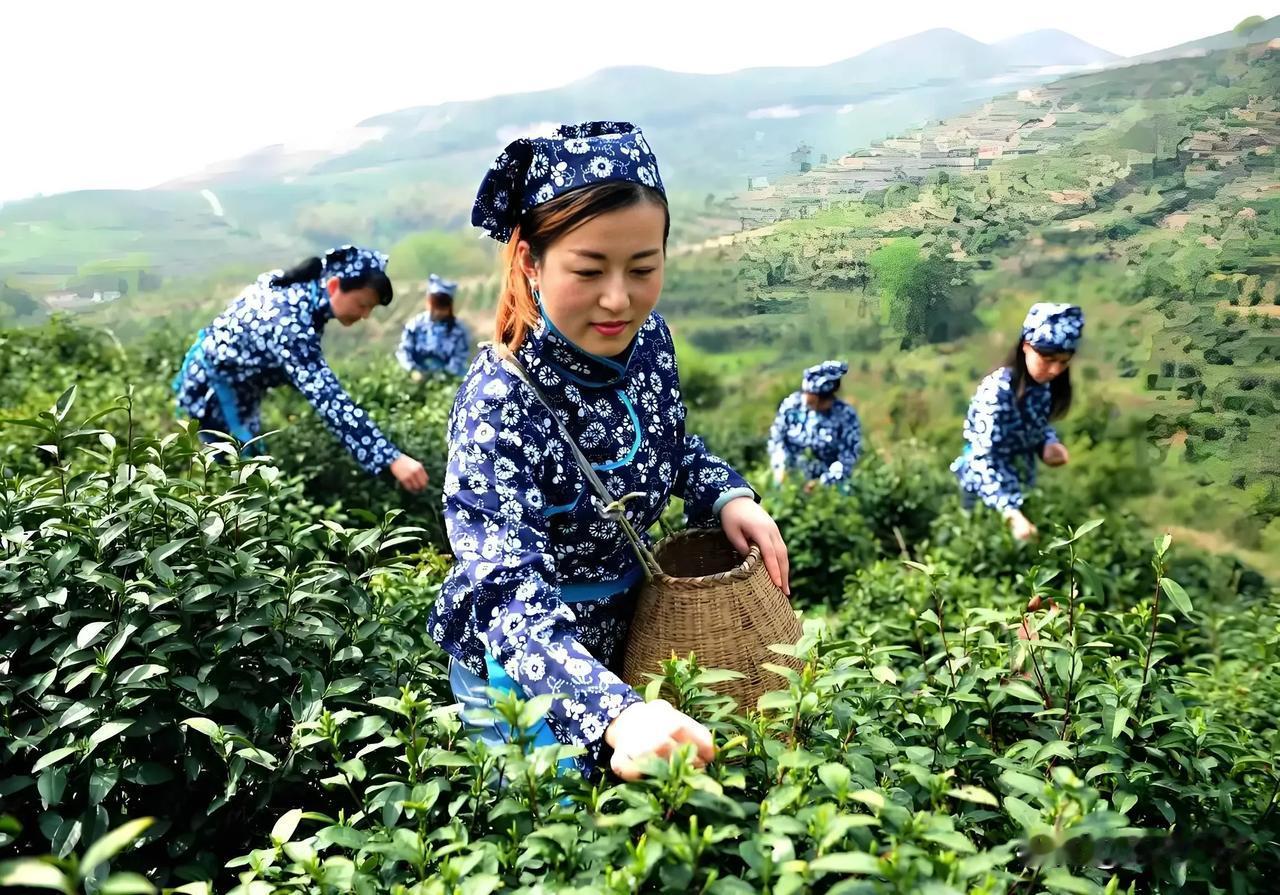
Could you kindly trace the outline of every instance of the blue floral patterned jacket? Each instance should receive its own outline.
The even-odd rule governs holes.
[[[861,436],[860,421],[854,407],[836,398],[829,412],[821,413],[806,406],[803,393],[795,392],[782,402],[771,428],[768,449],[771,467],[775,477],[789,469],[795,469],[804,481],[816,480],[825,485],[837,484],[848,479],[861,454]]]
[[[429,312],[422,312],[414,317],[405,325],[396,355],[401,365],[407,370],[429,373],[442,371],[454,376],[463,376],[467,370],[470,352],[469,336],[465,326],[459,320],[433,321]]]
[[[263,274],[245,290],[202,332],[177,377],[175,388],[179,408],[201,423],[202,428],[227,432],[228,428],[216,385],[221,384],[235,401],[235,411],[250,435],[261,433],[261,402],[270,389],[287,383],[298,390],[359,464],[371,474],[385,469],[401,454],[344,389],[323,356],[321,342],[324,326],[334,316],[328,296],[320,280],[280,287],[271,284],[275,271]]]

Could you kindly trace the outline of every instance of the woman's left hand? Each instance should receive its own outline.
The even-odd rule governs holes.
[[[730,501],[721,509],[720,518],[723,531],[734,548],[744,555],[749,553],[752,544],[758,546],[771,579],[789,598],[789,562],[787,549],[777,525],[765,510],[750,497],[739,497]]]

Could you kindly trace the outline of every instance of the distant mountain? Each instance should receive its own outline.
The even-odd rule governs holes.
[[[530,93],[511,94],[478,101],[402,109],[363,121],[357,127],[371,139],[349,150],[335,152],[318,161],[313,151],[287,156],[282,151],[260,152],[210,171],[207,178],[183,178],[182,186],[227,184],[239,178],[278,177],[285,173],[329,176],[412,161],[465,154],[484,161],[509,140],[541,123],[620,117],[643,124],[673,170],[714,190],[782,162],[802,139],[819,152],[838,153],[922,114],[931,118],[960,102],[990,94],[992,80],[1019,75],[1010,68],[1075,66],[1117,58],[1061,32],[1041,32],[992,47],[949,29],[934,29],[879,46],[849,59],[823,66],[792,68],[754,68],[718,75],[685,74],[638,66],[606,69],[562,87]],[[922,92],[895,109],[867,109],[916,91]]]
[[[121,257],[144,258],[153,274],[184,276],[234,264],[263,264],[339,241],[362,240],[388,246],[416,230],[465,227],[476,182],[499,149],[516,136],[560,122],[599,118],[631,120],[643,126],[662,159],[664,178],[676,202],[701,209],[704,196],[742,190],[748,177],[774,177],[798,170],[794,152],[803,142],[814,165],[928,120],[954,115],[991,96],[1049,80],[1067,68],[1115,57],[1061,32],[1039,32],[990,46],[948,29],[933,29],[879,46],[851,58],[823,66],[749,69],[714,75],[680,73],[640,66],[611,68],[554,89],[392,111],[343,130],[328,146],[269,146],[147,191],[94,191],[8,203],[0,211],[0,278],[69,277],[88,264]]]
[[[1271,40],[1280,37],[1280,15],[1266,20],[1261,26],[1244,34],[1238,34],[1233,31],[1228,31],[1208,37],[1180,44],[1176,46],[1135,57],[1130,61],[1145,62],[1234,48]]]
[[[1115,62],[1122,57],[1088,43],[1072,35],[1057,29],[1045,29],[1020,35],[994,44],[1010,64],[1020,66],[1085,66]]]

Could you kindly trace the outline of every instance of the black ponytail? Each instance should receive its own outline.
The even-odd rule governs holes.
[[[1056,420],[1065,416],[1070,410],[1073,394],[1070,377],[1069,367],[1049,383],[1051,398],[1049,420]],[[1005,365],[1012,370],[1011,385],[1015,398],[1020,399],[1030,378],[1023,348],[1023,341],[1020,337],[1005,361]]]
[[[374,290],[378,297],[379,305],[389,305],[394,297],[394,290],[391,282],[384,271],[374,268],[353,276],[345,276],[338,278],[341,287],[345,292],[366,287]],[[324,266],[320,257],[310,257],[286,271],[274,277],[271,282],[273,286],[284,287],[319,280],[324,275]]]
[[[320,278],[323,272],[323,261],[318,257],[310,257],[286,271],[274,277],[271,282],[273,286],[284,287],[316,280]]]

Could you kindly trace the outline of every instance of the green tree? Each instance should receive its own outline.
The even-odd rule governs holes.
[[[1199,298],[1202,290],[1209,282],[1209,275],[1218,269],[1219,252],[1197,242],[1186,245],[1174,254],[1170,260],[1181,291],[1195,300]]]
[[[888,300],[890,325],[902,338],[902,347],[907,348],[933,341],[938,341],[952,336],[952,282],[960,280],[954,264],[938,251],[924,256],[910,238],[901,238],[891,242],[871,255],[868,261],[880,291]]]
[[[884,208],[902,208],[910,205],[919,199],[920,189],[914,183],[900,182],[889,186],[885,192],[884,203]]]
[[[430,273],[435,272],[446,278],[484,274],[492,270],[494,266],[493,252],[484,243],[459,233],[432,230],[413,234],[404,238],[393,247],[390,254],[389,273],[393,279],[425,279]]]
[[[1265,24],[1266,20],[1263,16],[1253,15],[1244,19],[1234,27],[1233,32],[1239,36],[1246,36],[1260,27]]]
[[[1196,379],[1178,388],[1179,396],[1185,400],[1194,400],[1196,403],[1196,410],[1203,410],[1204,402],[1204,397],[1207,391],[1205,384],[1201,380]]]
[[[11,286],[4,282],[0,281],[0,317],[7,316],[22,317],[29,314],[36,314],[41,310],[41,306],[27,290]]]

